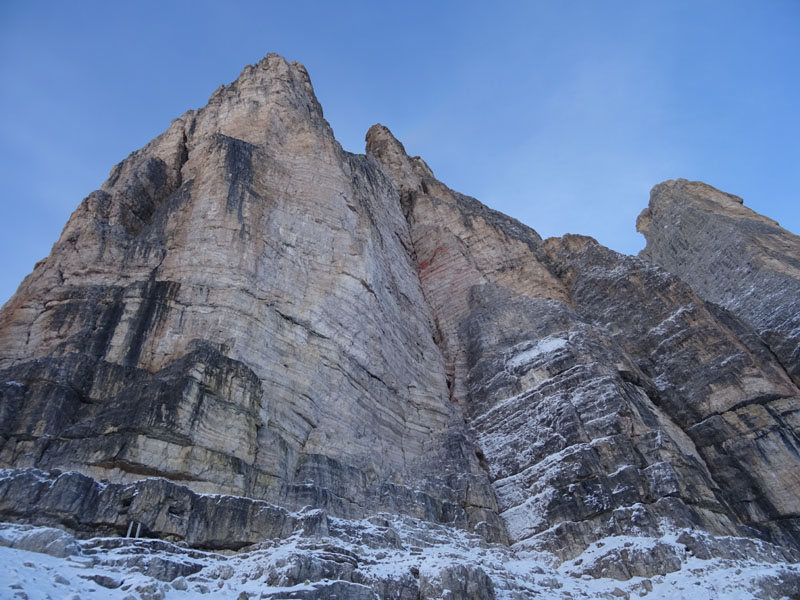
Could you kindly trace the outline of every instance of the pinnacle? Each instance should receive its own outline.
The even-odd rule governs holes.
[[[284,68],[289,66],[289,62],[283,56],[276,53],[267,53],[265,56],[253,65],[249,65],[243,69],[243,73],[248,71],[248,69],[258,68],[263,69],[271,69]]]
[[[299,96],[314,96],[310,78],[304,65],[295,61],[288,62],[282,55],[274,53],[268,53],[256,63],[245,66],[235,80],[229,84],[220,86],[212,95],[211,100],[231,92],[240,94],[243,92],[247,95],[260,95],[261,91],[270,89],[276,86],[283,88],[292,95]],[[316,104],[316,97],[312,99]]]
[[[393,134],[389,128],[382,124],[378,123],[370,128],[365,136],[366,146],[366,153],[378,156],[385,154],[385,152],[390,151],[394,154],[399,154],[403,156],[408,156],[403,145]]]
[[[421,179],[434,178],[433,173],[426,163],[418,156],[409,157],[403,145],[386,126],[379,123],[372,126],[366,134],[366,153],[376,159],[392,177],[401,189],[418,189]]]

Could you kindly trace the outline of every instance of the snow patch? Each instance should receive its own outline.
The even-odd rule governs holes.
[[[506,360],[506,366],[515,369],[527,364],[539,357],[546,354],[550,354],[566,347],[569,340],[561,337],[547,337],[535,342],[532,346],[530,341],[518,344],[508,352],[513,355]]]

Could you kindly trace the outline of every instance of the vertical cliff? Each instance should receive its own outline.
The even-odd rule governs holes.
[[[445,186],[381,124],[368,130],[365,155],[348,154],[337,144],[302,66],[271,54],[212,95],[206,106],[174,120],[166,132],[113,168],[109,179],[79,205],[48,257],[39,263],[0,312],[0,468],[0,516],[8,520],[66,528],[79,537],[124,534],[135,521],[152,537],[182,541],[197,548],[236,550],[272,539],[277,547],[268,584],[292,586],[305,579],[347,581],[342,598],[494,597],[496,587],[515,598],[559,588],[539,580],[545,565],[565,576],[632,581],[647,593],[652,579],[685,569],[690,560],[750,560],[787,565],[800,557],[800,392],[798,385],[800,246],[796,238],[712,187],[680,181],[660,184],[637,225],[649,238],[641,257],[622,256],[581,235],[544,240],[532,229]],[[287,568],[281,544],[290,544],[298,559]],[[491,557],[480,569],[471,546]],[[630,548],[610,540],[638,540]],[[422,548],[438,548],[435,560]]]
[[[800,384],[800,237],[780,227],[778,223],[745,207],[741,198],[718,190],[706,184],[678,179],[662,183],[652,189],[649,205],[637,219],[637,228],[647,238],[647,245],[640,255],[684,279],[703,298],[723,307],[753,327],[772,350],[795,382]]]
[[[304,68],[272,54],[214,93],[207,106],[177,118],[166,132],[116,166],[104,186],[80,203],[49,257],[38,265],[0,314],[0,365],[6,378],[23,385],[4,389],[2,462],[6,464],[77,470],[113,482],[160,474],[200,491],[266,498],[298,508],[307,504],[326,507],[341,515],[361,515],[371,510],[401,511],[436,520],[469,522],[463,508],[492,509],[491,492],[467,438],[460,413],[450,402],[434,325],[410,254],[411,238],[395,187],[373,160],[343,152],[324,118]]]
[[[778,541],[793,546],[798,541],[797,460],[800,449],[793,424],[798,416],[798,389],[766,346],[746,325],[697,296],[684,282],[647,262],[610,251],[588,238],[573,236],[543,241],[534,231],[442,185],[420,158],[410,158],[385,127],[376,126],[367,134],[367,153],[376,156],[398,185],[408,219],[423,291],[436,323],[454,402],[462,405],[491,479],[511,543],[571,558],[601,537],[634,529],[657,536],[665,521],[727,535],[744,531],[743,526],[760,528]]]

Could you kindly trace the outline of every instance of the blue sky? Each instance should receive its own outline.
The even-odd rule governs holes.
[[[444,183],[526,223],[546,237],[570,232],[591,235],[615,250],[635,254],[645,242],[635,231],[635,217],[647,204],[650,187],[663,180],[678,177],[699,179],[744,198],[747,205],[774,218],[791,231],[800,232],[800,1],[664,1],[420,2],[106,2],[8,2],[0,4],[0,302],[7,300],[37,260],[44,258],[79,201],[103,182],[112,166],[165,129],[173,117],[203,105],[217,86],[234,80],[244,66],[273,51],[306,64],[329,123],[346,150],[363,153],[365,132],[376,121],[389,126],[411,154],[420,154]]]

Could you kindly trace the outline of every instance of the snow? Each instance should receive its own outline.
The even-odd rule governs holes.
[[[529,497],[519,504],[501,513],[501,517],[505,520],[510,538],[518,540],[526,538],[547,527],[547,510],[557,496],[554,489],[548,488],[542,492],[533,496]]]
[[[190,560],[186,549],[169,543],[118,539],[81,541],[82,554],[66,559],[0,546],[0,563],[4,564],[0,582],[0,599],[25,597],[29,599],[94,598],[119,599],[149,595],[167,600],[195,598],[239,598],[243,592],[257,598],[263,594],[290,592],[328,584],[327,580],[302,582],[291,586],[268,585],[266,576],[291,569],[292,555],[339,552],[355,555],[362,582],[398,579],[417,569],[420,577],[435,580],[442,569],[458,564],[480,566],[492,579],[498,600],[509,600],[527,597],[566,598],[588,598],[645,597],[652,600],[720,598],[739,600],[754,598],[758,580],[782,581],[788,573],[800,577],[798,565],[741,560],[702,560],[687,554],[685,546],[676,541],[680,532],[673,532],[660,538],[609,537],[591,544],[581,555],[558,566],[551,554],[488,544],[463,531],[406,518],[382,515],[378,523],[388,523],[402,541],[402,547],[367,547],[349,538],[347,532],[357,532],[364,540],[366,534],[379,534],[387,528],[369,521],[351,521],[329,518],[331,529],[339,537],[309,538],[295,536],[282,540],[271,540],[232,555],[193,551]],[[622,550],[648,553],[659,545],[672,547],[682,557],[680,570],[648,578],[636,577],[623,581],[606,577],[594,578],[586,573]],[[174,561],[184,559],[201,563],[201,571],[164,583],[141,573],[141,564],[126,567],[126,559],[145,556]],[[0,523],[0,532],[5,544],[34,528]]]
[[[694,304],[690,302],[690,304],[679,307],[676,311],[648,331],[648,335],[654,335],[663,336],[668,335],[677,327],[682,330],[684,328],[679,324],[684,317],[693,313],[696,309]]]
[[[550,336],[534,342],[527,341],[517,345],[509,351],[512,356],[506,360],[506,366],[514,369],[525,365],[533,361],[543,355],[550,354],[566,347],[569,340],[562,337],[554,337]]]

